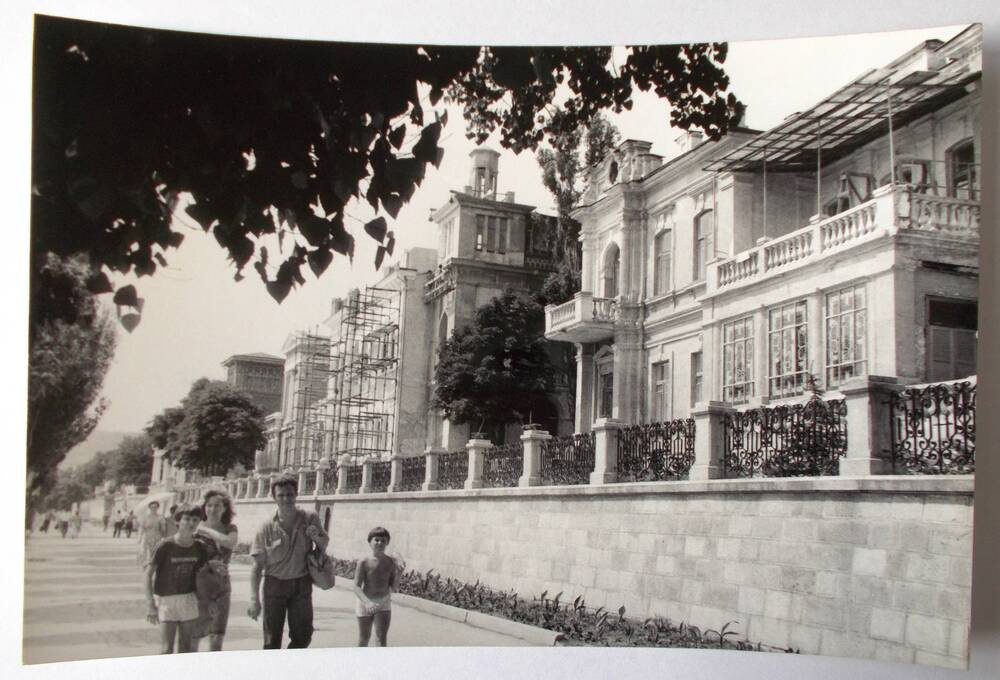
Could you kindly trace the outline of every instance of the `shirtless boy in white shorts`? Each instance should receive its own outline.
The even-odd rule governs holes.
[[[368,647],[372,628],[374,624],[378,646],[387,646],[387,635],[391,620],[391,594],[396,585],[396,561],[384,553],[390,540],[389,532],[385,528],[377,527],[368,532],[368,542],[372,550],[372,556],[358,561],[354,582],[354,589],[358,599],[356,610],[359,628],[359,647]]]

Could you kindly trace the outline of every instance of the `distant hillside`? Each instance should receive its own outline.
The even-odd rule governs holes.
[[[59,467],[65,468],[78,466],[90,460],[98,453],[115,449],[125,437],[140,434],[136,433],[95,430],[88,439],[72,449]]]

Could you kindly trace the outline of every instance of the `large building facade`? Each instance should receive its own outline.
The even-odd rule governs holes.
[[[284,378],[280,412],[268,417],[267,447],[258,457],[258,470],[301,468],[346,456],[353,461],[423,454],[427,448],[461,449],[469,439],[469,426],[452,423],[433,407],[434,373],[439,346],[455,330],[473,322],[477,309],[505,291],[536,292],[556,265],[545,240],[546,219],[531,206],[515,203],[513,193],[498,195],[498,152],[481,147],[471,153],[469,182],[430,217],[439,230],[438,248],[410,248],[374,282],[333,301],[328,316],[311,331],[292,333],[285,343]],[[573,430],[569,386],[550,394],[546,426],[554,430]]]
[[[696,133],[684,136],[684,153],[666,163],[646,143],[629,139],[589,171],[589,186],[574,216],[582,223],[582,290],[573,301],[546,309],[546,337],[575,344],[577,350],[576,431],[587,432],[600,417],[636,423],[689,417],[696,405],[714,401],[751,406],[804,399],[813,386],[831,392],[852,376],[885,376],[907,384],[955,379],[975,374],[979,237],[981,28],[973,26],[947,43],[927,41],[885,67],[870,71],[806,111],[793,114],[767,133],[738,129],[719,142],[703,142]]]

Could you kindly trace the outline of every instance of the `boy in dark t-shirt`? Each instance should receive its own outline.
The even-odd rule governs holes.
[[[196,576],[198,571],[209,559],[204,545],[195,541],[194,534],[204,515],[200,506],[184,505],[177,508],[173,517],[177,524],[176,534],[164,540],[157,548],[146,570],[145,586],[148,605],[147,620],[152,624],[160,626],[162,647],[160,652],[166,654],[174,653],[175,637],[177,654],[196,651],[197,630],[199,626],[199,611],[196,590]]]

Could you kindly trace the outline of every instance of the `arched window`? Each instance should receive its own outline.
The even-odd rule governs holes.
[[[619,295],[620,253],[618,246],[616,244],[612,244],[605,253],[603,271],[603,296],[607,298],[614,298]]]
[[[708,259],[708,248],[709,238],[714,226],[714,214],[712,210],[706,210],[695,216],[693,231],[693,281],[699,281],[704,280],[706,272],[706,266]]]
[[[975,159],[975,149],[973,139],[968,139],[957,144],[950,149],[947,154],[949,190],[949,195],[953,197],[968,200],[979,200],[977,165]]]

